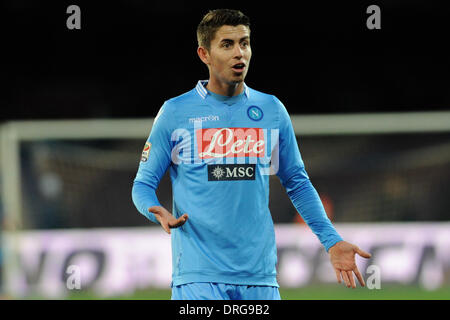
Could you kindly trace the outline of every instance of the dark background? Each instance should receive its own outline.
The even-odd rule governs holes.
[[[0,97],[1,121],[13,119],[114,118],[154,117],[164,100],[192,89],[198,80],[208,78],[207,69],[196,55],[196,27],[204,14],[210,9],[227,7],[242,10],[251,20],[253,58],[246,82],[252,88],[279,96],[291,113],[327,113],[421,111],[450,109],[449,80],[450,58],[447,44],[450,26],[450,11],[443,1],[357,1],[321,2],[273,1],[269,2],[153,1],[52,1],[6,0],[1,3],[1,76],[3,80]],[[81,7],[81,30],[68,30],[66,26],[67,6],[75,4]],[[367,8],[371,3],[381,7],[381,30],[366,29]]]
[[[391,112],[450,110],[450,50],[448,46],[450,25],[450,9],[441,1],[365,1],[315,2],[274,1],[270,2],[152,1],[53,1],[5,0],[0,5],[0,81],[0,124],[9,120],[110,118],[153,118],[164,101],[192,89],[199,79],[208,79],[207,69],[197,56],[196,26],[208,10],[218,8],[238,8],[250,17],[253,56],[246,82],[251,88],[276,95],[292,114]],[[334,221],[343,222],[379,221],[448,221],[448,160],[448,135],[410,135],[343,137],[302,137],[301,150],[310,176],[325,204]],[[148,225],[147,219],[137,213],[129,197],[144,140],[130,141],[77,141],[73,142],[49,141],[21,145],[25,220],[35,227],[92,227]],[[270,201],[274,222],[291,222],[298,214],[277,179],[271,179]],[[366,28],[367,6],[375,4],[381,8],[381,30],[370,30]],[[67,7],[73,3],[81,7],[81,30],[67,30]],[[170,181],[166,173],[157,194],[164,207],[171,208],[172,199]],[[47,194],[45,185],[55,180],[60,182],[59,193]]]

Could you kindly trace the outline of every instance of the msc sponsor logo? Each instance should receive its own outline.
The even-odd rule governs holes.
[[[237,180],[255,180],[255,164],[215,164],[213,165],[208,165],[208,181],[214,181]]]

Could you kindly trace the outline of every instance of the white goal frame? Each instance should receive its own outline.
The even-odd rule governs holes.
[[[22,229],[22,213],[20,155],[20,143],[26,141],[52,140],[105,139],[146,139],[150,131],[154,118],[147,118],[143,119],[105,119],[13,121],[0,125],[0,161],[1,195],[5,224],[2,229],[12,231]],[[450,111],[434,112],[377,113],[307,115],[290,115],[296,136],[375,134],[450,132]]]

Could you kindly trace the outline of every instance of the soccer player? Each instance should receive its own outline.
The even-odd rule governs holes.
[[[355,253],[369,259],[370,254],[343,240],[329,220],[320,199],[307,174],[287,110],[277,97],[250,88],[244,82],[251,61],[250,26],[248,17],[236,10],[220,9],[211,11],[204,16],[197,29],[198,55],[209,69],[209,80],[199,81],[194,89],[164,102],[155,119],[149,137],[144,148],[132,191],[133,201],[139,212],[171,234],[172,252],[172,299],[280,299],[276,274],[277,255],[273,222],[269,208],[269,174],[277,174],[293,204],[328,252],[339,283],[342,277],[348,287],[356,287],[354,273],[363,287],[364,281],[355,263]],[[168,168],[170,172],[173,192],[173,213],[161,206],[154,191]]]

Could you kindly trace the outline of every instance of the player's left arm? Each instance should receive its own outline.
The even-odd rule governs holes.
[[[340,284],[342,278],[348,287],[356,287],[355,281],[352,273],[354,273],[361,285],[364,286],[364,281],[355,263],[355,253],[365,258],[369,258],[370,254],[360,249],[355,245],[347,242],[343,240],[334,227],[328,217],[318,194],[311,182],[305,168],[299,149],[291,120],[287,111],[283,104],[274,96],[275,101],[279,108],[279,130],[278,155],[271,157],[279,162],[276,166],[278,170],[276,173],[287,192],[293,204],[306,223],[318,238],[329,254],[331,263],[336,273],[337,279]]]

